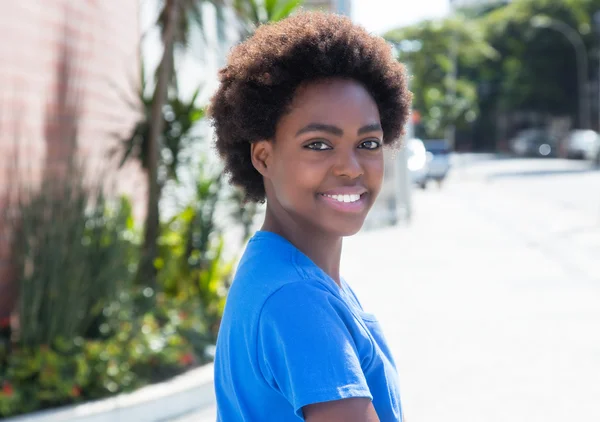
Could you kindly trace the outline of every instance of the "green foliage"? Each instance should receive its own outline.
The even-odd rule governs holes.
[[[411,74],[411,89],[414,94],[413,106],[423,117],[422,135],[431,138],[443,137],[446,126],[453,124],[460,128],[466,126],[475,120],[478,114],[477,89],[475,81],[465,77],[458,70],[465,67],[476,67],[486,60],[494,60],[497,53],[486,40],[483,27],[477,23],[456,17],[437,21],[426,21],[410,27],[390,31],[384,36],[397,47],[400,61],[407,64]],[[455,80],[453,76],[454,71],[459,77]],[[452,59],[453,53],[456,58],[456,64]]]
[[[189,164],[182,153],[194,143],[202,139],[195,130],[197,125],[205,116],[205,109],[196,105],[198,96],[200,92],[199,86],[189,99],[185,100],[172,93],[167,103],[163,108],[163,114],[164,121],[162,134],[159,140],[160,145],[159,158],[159,174],[164,174],[167,179],[178,181],[177,169],[184,165]],[[121,167],[128,159],[136,159],[146,171],[148,167],[148,152],[150,139],[151,117],[153,97],[146,92],[146,85],[142,84],[139,94],[140,110],[141,117],[129,136],[122,140],[122,147]],[[165,180],[161,180],[160,185],[164,184]],[[142,81],[145,74],[142,70]]]
[[[218,210],[234,207],[233,222],[242,224],[244,240],[249,237],[256,207],[244,205],[242,192],[223,194],[223,174],[213,170],[203,161],[192,199],[172,219],[161,224],[158,242],[159,253],[154,262],[158,276],[157,289],[133,285],[132,281],[140,262],[140,240],[134,226],[129,203],[124,199],[115,204],[105,198],[98,187],[84,187],[82,174],[75,171],[64,178],[65,184],[46,182],[40,191],[23,196],[14,225],[18,241],[15,245],[21,288],[19,312],[20,328],[11,344],[8,340],[11,333],[5,321],[0,321],[0,418],[131,391],[149,383],[160,381],[212,359],[208,349],[214,345],[233,271],[233,261],[225,257],[224,223],[217,221]],[[200,139],[195,126],[205,117],[204,109],[196,105],[199,88],[189,100],[180,99],[174,77],[169,84],[167,104],[162,109],[164,127],[159,136],[159,192],[166,181],[178,182],[178,169],[189,164],[183,151]],[[151,109],[155,99],[143,86],[140,92],[141,118],[131,135],[123,140],[122,162],[136,158],[147,171],[155,164],[148,162],[150,143]],[[267,0],[263,2],[237,2],[239,16],[252,30],[259,24],[278,20],[288,15],[300,4],[299,0]],[[177,48],[186,49],[192,23],[201,21],[201,0],[182,0],[175,4],[182,7],[173,41]],[[165,13],[158,20],[164,23]]]
[[[211,342],[199,300],[182,301],[159,294],[155,305],[149,310],[143,306],[147,291],[137,290],[132,294],[123,293],[119,300],[112,303],[104,309],[105,320],[101,338],[91,340],[78,337],[71,340],[58,339],[50,345],[35,347],[20,346],[12,352],[0,369],[0,418],[50,407],[101,398],[118,393],[131,391],[142,386],[171,377],[206,361],[205,348]]]
[[[500,87],[496,93],[501,110],[528,109],[538,110],[557,115],[571,114],[577,107],[577,71],[574,47],[564,35],[552,29],[536,28],[532,27],[532,18],[542,15],[559,20],[579,33],[587,47],[590,58],[595,43],[590,20],[593,13],[600,5],[592,6],[593,2],[581,0],[542,0],[534,2],[521,0],[496,10],[482,18],[482,23],[487,30],[487,38],[500,52],[502,59],[491,74]]]
[[[215,219],[222,183],[222,173],[205,171],[199,177],[194,198],[177,216],[163,225],[160,237],[161,254],[157,262],[163,291],[155,292],[152,288],[132,286],[129,282],[135,270],[139,240],[135,233],[129,203],[123,199],[118,206],[109,207],[101,194],[94,196],[77,184],[83,178],[75,178],[62,190],[48,187],[48,195],[30,196],[31,201],[21,207],[20,232],[24,240],[19,249],[25,279],[22,302],[22,330],[12,350],[6,342],[0,344],[0,417],[4,417],[107,396],[133,390],[149,383],[158,382],[211,359],[208,348],[214,345],[234,263],[223,258],[223,236],[217,227]],[[48,293],[53,289],[61,293],[54,296]],[[8,322],[3,320],[0,327],[4,329]],[[55,268],[54,258],[62,267]]]
[[[576,122],[578,113],[578,86],[577,65],[574,46],[562,32],[548,28],[536,28],[531,24],[535,16],[546,16],[571,28],[580,35],[586,47],[589,64],[586,74],[592,81],[598,67],[595,59],[600,40],[594,32],[592,17],[600,8],[600,0],[516,0],[501,6],[463,9],[452,18],[421,23],[389,32],[385,37],[401,46],[400,60],[408,64],[413,75],[414,106],[422,114],[424,122],[423,132],[428,136],[439,136],[444,125],[456,124],[459,129],[473,130],[471,135],[482,139],[495,139],[497,130],[495,123],[500,116],[522,111],[551,116],[570,116]],[[452,68],[453,44],[456,48],[458,82],[452,86]],[[456,102],[453,98],[456,87]]]
[[[304,3],[305,0],[233,0],[233,7],[239,17],[244,29],[241,36],[246,37],[253,33],[256,28],[260,25],[278,21],[283,19],[290,15]]]
[[[206,321],[215,339],[218,328],[234,263],[224,259],[223,254],[224,241],[222,233],[216,224],[216,209],[219,203],[223,177],[221,173],[209,173],[205,169],[197,180],[194,199],[174,217],[164,224],[159,239],[159,256],[155,263],[158,273],[159,284],[165,293],[173,297],[199,299],[205,314]]]
[[[128,288],[135,266],[136,248],[133,242],[135,238],[130,203],[123,198],[118,204],[109,204],[105,199],[101,189],[85,186],[81,171],[74,166],[69,169],[66,177],[57,181],[46,180],[37,192],[23,194],[15,211],[18,218],[12,219],[14,238],[13,249],[16,257],[19,298],[18,308],[21,344],[32,347],[50,344],[58,338],[72,338],[84,335],[91,327],[105,305],[116,298],[121,291]]]

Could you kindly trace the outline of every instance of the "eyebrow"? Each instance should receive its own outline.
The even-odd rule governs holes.
[[[360,135],[371,132],[382,131],[382,127],[380,123],[375,123],[364,126],[358,130],[358,135]]]
[[[309,132],[317,131],[326,132],[330,133],[337,136],[342,136],[344,131],[336,126],[318,123],[311,123],[299,130],[296,134],[296,136]],[[378,131],[382,131],[381,123],[374,123],[361,127],[356,134],[360,135],[371,132]]]

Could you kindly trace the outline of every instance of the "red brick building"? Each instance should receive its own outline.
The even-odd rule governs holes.
[[[0,0],[0,198],[4,198],[20,184],[35,186],[63,164],[66,158],[76,152],[86,157],[87,168],[91,175],[103,169],[117,167],[118,157],[108,158],[109,152],[118,146],[114,133],[128,133],[136,119],[135,108],[140,73],[139,56],[140,31],[139,26],[139,0]],[[14,300],[14,290],[11,286],[10,244],[6,231],[0,228],[0,318],[7,315]],[[117,181],[118,189],[128,193],[141,205],[145,190],[144,176],[136,164],[132,163],[122,170],[111,172]],[[70,135],[77,129],[77,145],[72,144]],[[6,199],[0,201],[0,209],[6,209]]]

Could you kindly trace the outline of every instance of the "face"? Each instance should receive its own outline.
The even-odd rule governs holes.
[[[274,141],[262,141],[253,145],[253,162],[264,177],[268,206],[279,210],[302,228],[338,236],[352,235],[359,231],[381,188],[384,171],[383,137],[377,105],[364,87],[357,82],[341,79],[332,79],[312,83],[302,86],[297,90],[289,112],[279,120]]]

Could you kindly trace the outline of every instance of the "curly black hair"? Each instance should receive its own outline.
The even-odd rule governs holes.
[[[229,174],[231,183],[240,187],[245,191],[246,201],[265,202],[265,192],[263,178],[251,163],[250,144],[262,140],[273,140],[278,120],[288,111],[296,90],[301,84],[315,80],[335,77],[352,79],[364,85],[378,106],[386,146],[398,143],[409,113],[412,96],[407,87],[407,77],[403,66],[393,56],[390,46],[382,38],[372,35],[346,17],[319,12],[301,12],[276,23],[264,25],[258,28],[252,37],[232,49],[227,64],[219,73],[220,86],[211,101],[209,112],[215,132],[217,149],[225,164],[225,172]]]

